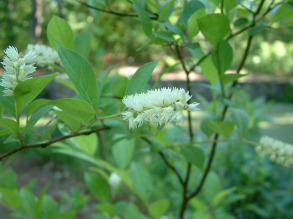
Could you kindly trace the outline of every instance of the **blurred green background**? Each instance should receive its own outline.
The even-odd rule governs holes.
[[[1,0],[0,5],[0,58],[4,55],[3,50],[10,45],[17,47],[20,51],[24,50],[28,43],[38,43],[49,44],[46,35],[47,24],[53,15],[57,15],[67,20],[76,34],[89,30],[91,34],[91,50],[89,58],[98,73],[117,64],[122,65],[134,65],[139,66],[144,63],[162,58],[166,64],[171,65],[175,63],[173,56],[169,55],[170,50],[166,47],[153,45],[141,50],[147,39],[139,21],[130,17],[120,17],[88,9],[74,0]],[[293,26],[288,25],[277,30],[273,28],[265,29],[254,37],[253,45],[245,67],[246,73],[253,73],[252,82],[267,83],[273,84],[281,81],[281,87],[286,85],[286,89],[280,93],[277,88],[275,92],[253,100],[245,94],[237,100],[247,104],[247,109],[254,127],[252,136],[268,135],[293,144],[293,78]],[[236,149],[229,145],[221,145],[215,165],[222,167],[219,171],[223,186],[238,185],[238,190],[247,196],[247,200],[241,200],[232,206],[231,212],[249,217],[246,211],[254,212],[255,217],[268,218],[273,214],[277,218],[289,218],[293,215],[292,210],[292,198],[287,196],[292,193],[292,170],[278,167],[269,162],[258,159],[250,159],[255,156],[251,149],[241,145]],[[25,153],[31,160],[39,165],[41,173],[43,166],[51,165],[58,170],[59,176],[51,177],[61,184],[57,189],[63,188],[62,180],[67,180],[71,174],[80,177],[80,173],[86,165],[70,158],[54,154],[52,157],[52,150],[33,150]],[[132,12],[127,5],[127,0],[108,1],[114,11]],[[234,51],[243,50],[245,46],[244,37],[238,36],[231,43]],[[234,52],[233,69],[241,58],[242,53]],[[21,161],[28,159],[24,157],[13,165],[21,173]],[[91,5],[104,6],[101,0],[90,0]],[[30,177],[37,177],[37,174],[25,173]],[[244,202],[252,204],[242,209]],[[200,114],[196,114],[196,119],[200,119]],[[22,183],[26,182],[21,174]],[[174,129],[174,133],[178,134],[178,130]],[[6,145],[0,149],[5,150]],[[32,165],[27,168],[32,170]],[[64,176],[70,171],[69,176]]]

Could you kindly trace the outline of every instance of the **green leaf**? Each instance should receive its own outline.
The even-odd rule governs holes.
[[[191,206],[197,210],[198,210],[202,213],[205,213],[206,211],[205,205],[197,198],[195,197],[191,199],[189,203],[190,203]]]
[[[244,17],[237,19],[234,23],[234,27],[240,27],[248,23],[250,21],[246,18],[242,18]]]
[[[248,32],[249,35],[253,36],[254,35],[264,28],[266,25],[265,23],[261,23],[257,25],[250,28]]]
[[[224,0],[223,3],[224,3],[224,7],[226,14],[226,15],[230,15],[229,14],[231,10],[231,8],[232,10],[235,4],[236,0]]]
[[[29,105],[27,109],[27,115],[31,114],[31,113],[39,107],[48,104],[55,106],[59,108],[66,113],[72,118],[82,123],[87,124],[93,117],[95,112],[93,108],[86,102],[83,100],[71,98],[62,98],[64,99],[52,100],[40,99],[36,100]]]
[[[184,36],[184,34],[180,28],[178,26],[170,24],[171,23],[165,22],[155,22],[157,23],[168,29],[168,31],[173,32],[175,34],[177,34],[181,36]]]
[[[224,85],[228,83],[233,82],[244,76],[248,75],[246,74],[224,74],[220,76],[220,78]]]
[[[48,195],[45,195],[42,200],[40,208],[40,218],[45,219],[47,219],[58,218],[57,205],[54,199]]]
[[[142,92],[148,81],[153,71],[157,65],[159,61],[159,60],[156,61],[148,63],[145,64],[138,69],[132,77],[126,90],[126,95],[130,95]]]
[[[15,102],[13,97],[11,96],[3,96],[3,93],[4,87],[0,86],[0,103],[2,107],[3,107],[5,111],[15,118],[16,117],[15,106]],[[1,80],[2,82],[2,79]]]
[[[95,205],[95,208],[101,212],[105,213],[109,215],[113,215],[112,214],[114,210],[114,206],[110,203],[101,203],[103,204],[99,204]]]
[[[185,6],[181,16],[182,23],[187,27],[188,23],[188,19],[197,11],[203,8],[205,8],[205,7],[203,3],[197,0],[193,0],[193,1],[188,2]]]
[[[230,29],[230,23],[228,17],[222,14],[209,14],[202,17],[197,20],[198,22],[199,28],[200,30],[208,41],[215,46],[229,33]]]
[[[14,94],[14,98],[16,106],[17,116],[19,116],[24,107],[32,101],[47,85],[57,74],[53,74],[51,75],[40,76],[32,78],[31,78],[20,83],[15,87]]]
[[[187,45],[187,47],[188,51],[192,54],[191,55],[197,59],[199,59],[204,56],[204,53],[201,48],[199,43],[194,43]]]
[[[90,106],[87,102],[84,101],[79,99],[68,98],[65,98],[57,100],[51,101],[50,101],[47,103],[53,105],[59,108],[63,111],[69,114],[77,120],[85,124],[87,124],[93,117],[95,112]]]
[[[18,136],[19,134],[19,125],[13,120],[5,118],[0,118],[0,126],[6,128],[8,130],[12,133],[13,133]]]
[[[213,130],[209,127],[208,122],[209,120],[208,119],[204,119],[204,121],[203,119],[200,125],[200,128],[203,133],[207,136],[209,137],[213,134]]]
[[[216,122],[208,121],[208,123],[209,127],[217,133],[224,136],[225,137],[226,137],[232,133],[234,129],[235,125],[235,123],[231,121]]]
[[[19,207],[19,191],[16,189],[12,189],[1,187],[0,188],[1,198],[4,202],[5,203],[14,210],[17,211]]]
[[[98,139],[96,133],[92,133],[92,134],[84,136],[78,136],[70,139],[70,141],[71,141],[76,144],[79,148],[87,154],[91,156],[94,156],[96,151],[98,147]]]
[[[164,40],[167,41],[173,42],[174,41],[173,34],[169,32],[163,31],[156,31],[154,35],[159,38]]]
[[[116,97],[118,97],[123,98],[125,95],[126,90],[129,83],[129,79],[127,77],[118,75],[117,79],[116,77],[112,84],[111,91],[112,89],[112,94]]]
[[[111,195],[109,186],[107,182],[104,178],[97,174],[90,172],[85,172],[84,177],[87,187],[96,199],[103,203],[108,202],[111,200]]]
[[[173,9],[174,3],[175,0],[172,0],[166,4],[165,5],[161,11],[160,9],[159,18],[158,16],[158,21],[160,21],[160,22],[164,20]]]
[[[209,172],[207,176],[206,180],[203,186],[203,194],[205,198],[208,202],[211,202],[219,191],[220,191],[221,187],[220,179],[218,175],[213,172]]]
[[[10,168],[8,169],[6,169],[2,172],[1,170],[0,179],[0,187],[2,187],[12,189],[17,189],[18,187],[18,179],[16,173]]]
[[[72,90],[77,93],[78,93],[78,92],[75,87],[73,83],[70,79],[61,79],[55,78],[55,82],[59,83],[63,85],[64,85]]]
[[[95,75],[92,67],[90,63],[83,57],[77,53],[73,51],[60,46],[58,46],[58,52],[61,60],[69,76],[81,97],[83,99],[89,103],[93,106],[93,109],[95,109],[98,101],[98,93]]]
[[[202,149],[201,149],[197,147],[189,146],[185,146],[187,147],[183,147],[180,152],[185,158],[187,162],[189,162],[194,165],[201,169],[203,168],[204,161],[205,159],[205,155]]]
[[[242,134],[242,135],[247,131],[249,123],[249,118],[248,113],[241,109],[231,109],[230,111],[232,112],[231,116],[233,120],[236,124],[237,128],[238,127],[240,134]]]
[[[37,216],[35,215],[36,209],[36,199],[33,193],[27,189],[26,188],[22,188],[20,191],[19,195],[20,197],[20,205],[25,211],[27,213],[31,216],[35,218]]]
[[[24,133],[26,133],[33,128],[34,125],[38,122],[40,118],[52,109],[52,106],[47,106],[40,108],[37,112],[33,114],[29,120],[27,122]]]
[[[71,28],[67,22],[61,18],[57,16],[53,16],[49,23],[47,27],[47,36],[50,43],[53,48],[57,49],[57,44],[67,48],[72,49],[74,44],[74,40],[73,33]]]
[[[134,9],[137,13],[139,17],[141,23],[144,30],[144,31],[149,38],[152,38],[152,25],[151,20],[147,11],[144,9],[139,0],[133,0],[133,3]]]
[[[50,184],[51,183],[47,183],[42,190],[39,196],[36,204],[35,211],[36,218],[39,218],[41,207],[42,202],[44,197],[45,196]]]
[[[281,5],[277,10],[273,16],[273,20],[274,22],[283,21],[289,19],[293,17],[293,7],[288,4],[281,4]]]
[[[209,56],[203,61],[202,62],[200,65],[202,72],[205,76],[210,82],[210,83],[214,85],[218,80],[218,73],[216,67],[215,67],[211,56]]]
[[[159,219],[167,210],[169,206],[169,200],[167,199],[163,199],[159,200],[151,204],[148,208],[148,210],[151,216],[155,219]]]
[[[234,187],[227,189],[221,191],[217,193],[215,197],[213,198],[212,205],[215,206],[216,206],[228,195],[234,191],[235,191],[236,188]]]
[[[152,190],[152,180],[150,175],[146,168],[141,165],[142,164],[134,163],[134,161],[131,165],[130,176],[134,192],[140,197],[142,201],[146,203],[149,199],[150,197],[150,193]]]
[[[89,31],[85,31],[77,35],[74,42],[74,51],[78,52],[81,55],[85,58],[87,58],[90,51],[90,44],[91,36]]]
[[[131,160],[134,152],[135,146],[135,139],[133,138],[129,139],[125,138],[116,143],[112,148],[112,152],[115,160],[119,167],[119,168],[124,169],[127,167]]]
[[[201,8],[203,9],[200,9],[191,15],[188,20],[187,25],[188,32],[191,38],[197,35],[199,31],[199,27],[198,24],[197,19],[206,15],[206,13],[205,8]]]
[[[81,122],[75,118],[75,117],[70,114],[66,112],[57,110],[53,110],[52,112],[62,121],[66,124],[72,129],[70,130],[77,131],[81,126]]]
[[[220,69],[219,75],[223,75],[224,74],[226,70],[228,70],[232,63],[233,57],[233,50],[229,43],[226,41],[222,40],[218,45],[216,50],[212,55],[213,61],[215,66],[217,66],[218,72]]]
[[[123,218],[132,219],[149,219],[141,213],[137,207],[137,206],[132,203],[129,203],[126,208],[125,213],[125,217]]]

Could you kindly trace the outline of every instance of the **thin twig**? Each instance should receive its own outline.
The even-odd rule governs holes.
[[[167,166],[174,172],[178,179],[180,183],[181,184],[183,185],[184,183],[182,177],[180,175],[178,170],[168,161],[166,157],[162,151],[160,151],[159,154]],[[140,138],[147,142],[151,147],[153,144],[148,138],[144,136],[140,136]]]
[[[96,132],[110,129],[110,127],[106,126],[102,126],[104,127],[98,127],[94,129],[85,132],[81,132],[73,133],[69,135],[63,136],[56,138],[44,143],[34,144],[25,144],[20,147],[10,151],[0,156],[0,161],[5,158],[20,151],[21,151],[33,148],[45,148],[54,143],[70,138],[83,135],[89,135]]]
[[[185,185],[184,184],[183,180],[176,168],[168,161],[166,157],[163,153],[164,152],[160,151],[159,154],[163,160],[166,165],[174,172],[178,179],[181,185]]]
[[[133,14],[118,12],[110,10],[108,10],[96,7],[89,4],[83,1],[78,1],[80,4],[89,8],[102,12],[106,13],[111,14],[122,17],[139,17],[139,15],[137,14]],[[158,15],[154,13],[151,13],[155,16],[151,16],[150,19],[155,20],[159,19],[158,18]]]

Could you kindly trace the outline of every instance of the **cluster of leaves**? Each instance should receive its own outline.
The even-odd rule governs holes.
[[[222,141],[230,141],[237,142],[249,134],[248,130],[252,127],[256,127],[262,116],[261,106],[254,107],[251,100],[241,97],[241,89],[237,88],[237,80],[243,76],[240,72],[248,55],[253,37],[265,26],[261,21],[268,15],[272,20],[271,24],[290,19],[292,15],[280,16],[290,3],[286,1],[277,3],[264,1],[256,3],[237,1],[190,1],[185,4],[175,1],[160,4],[155,1],[129,1],[135,14],[119,13],[107,8],[102,10],[122,16],[138,17],[148,41],[139,50],[147,49],[152,45],[164,45],[173,50],[187,77],[187,90],[191,93],[190,73],[196,69],[201,71],[211,85],[206,86],[212,91],[212,100],[208,101],[204,97],[196,96],[205,112],[195,135],[193,124],[197,122],[189,112],[187,124],[169,127],[152,127],[145,125],[134,130],[129,130],[127,125],[121,118],[117,118],[124,109],[121,97],[141,92],[149,88],[148,81],[159,61],[150,62],[142,65],[130,79],[120,75],[110,76],[112,69],[103,74],[96,73],[87,58],[90,50],[90,32],[84,32],[75,36],[69,24],[59,17],[55,16],[50,20],[47,30],[47,37],[52,47],[58,51],[63,66],[55,66],[62,72],[66,72],[68,79],[58,78],[57,73],[31,78],[17,85],[13,97],[0,96],[1,115],[0,122],[0,133],[5,139],[4,143],[17,142],[18,148],[12,149],[0,156],[1,160],[19,151],[31,148],[40,148],[53,147],[55,152],[75,158],[88,164],[88,168],[84,174],[84,182],[89,191],[98,202],[95,207],[99,213],[92,216],[96,218],[159,218],[164,215],[173,218],[197,218],[228,218],[239,212],[229,211],[229,206],[234,204],[240,208],[239,203],[245,202],[245,195],[240,194],[235,184],[221,185],[221,177],[218,170],[210,171],[217,144]],[[39,197],[35,197],[29,188],[17,188],[15,174],[9,169],[1,172],[1,179],[12,178],[11,184],[1,184],[0,190],[2,201],[16,211],[34,218],[72,218],[80,205],[73,203],[74,208],[67,210],[56,207],[56,202],[49,196],[45,195],[47,186]],[[75,98],[63,98],[55,100],[35,99],[46,86],[53,79],[76,92]],[[230,41],[241,33],[247,36],[247,44],[235,73],[231,74],[226,73],[232,64],[235,49],[230,45]],[[118,189],[110,186],[110,176],[113,172],[121,178],[122,183]],[[49,122],[41,129],[37,124],[42,118],[49,118]],[[177,65],[177,64],[162,72],[155,85],[159,82],[162,75]],[[209,153],[208,143],[213,144]],[[253,211],[251,215],[263,214]],[[123,202],[119,198],[119,194],[123,195]],[[23,117],[26,124],[20,123]],[[47,210],[48,205],[54,210]],[[21,198],[27,200],[22,203]],[[171,21],[175,19],[177,23]]]

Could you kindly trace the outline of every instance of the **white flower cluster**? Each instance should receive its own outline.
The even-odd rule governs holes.
[[[3,62],[1,62],[5,70],[3,74],[2,75],[2,80],[0,84],[0,85],[4,87],[5,89],[3,92],[5,96],[13,96],[13,92],[18,83],[24,81],[29,78],[29,74],[30,74],[34,72],[36,68],[34,65],[33,60],[35,59],[35,55],[33,52],[29,52],[25,55],[21,54],[23,53],[18,53],[18,49],[12,46],[10,46],[3,52],[7,55],[3,58]]]
[[[119,175],[113,172],[113,173],[110,174],[109,181],[109,185],[113,188],[115,189],[116,188],[120,185],[121,181],[121,179]]]
[[[124,120],[129,120],[129,128],[135,128],[142,125],[144,122],[148,122],[150,125],[155,126],[161,125],[173,121],[180,125],[185,117],[183,113],[184,110],[193,111],[197,111],[199,103],[188,104],[187,101],[191,99],[191,95],[183,89],[173,88],[163,88],[159,89],[151,90],[146,93],[142,93],[128,96],[124,97],[122,101],[128,109],[128,111],[122,113]]]
[[[269,137],[267,136],[263,136],[265,137],[261,137],[259,146],[257,146],[256,150],[263,156],[269,155],[271,161],[284,165],[286,167],[290,166],[293,162],[293,145],[285,143],[281,141]]]
[[[33,51],[36,55],[34,62],[38,65],[40,66],[44,66],[46,63],[53,64],[60,64],[61,62],[58,53],[52,48],[48,46],[38,44],[34,45],[33,44],[29,44],[27,47],[27,52],[31,52]]]

